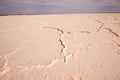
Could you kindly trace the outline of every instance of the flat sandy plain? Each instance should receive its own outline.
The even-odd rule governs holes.
[[[120,15],[119,13],[113,14],[112,13],[106,14],[102,13],[104,14],[69,14],[63,15],[65,14],[57,15],[18,15],[4,16],[0,16],[0,80],[120,80]]]

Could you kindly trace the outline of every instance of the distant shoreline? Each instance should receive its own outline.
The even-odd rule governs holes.
[[[0,16],[13,16],[26,15],[64,15],[67,14],[65,15],[69,14],[67,15],[72,14],[70,15],[75,14],[119,14],[120,12],[94,12],[92,13],[50,13],[38,14],[0,14]]]

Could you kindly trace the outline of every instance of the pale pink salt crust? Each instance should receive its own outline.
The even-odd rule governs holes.
[[[119,80],[120,78],[120,14],[114,14],[110,13],[112,14],[78,14],[56,15],[32,15],[4,16],[0,16],[0,80]]]

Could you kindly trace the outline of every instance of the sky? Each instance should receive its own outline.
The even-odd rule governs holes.
[[[93,13],[102,12],[100,13],[107,12],[120,12],[120,0],[0,0],[0,14],[49,14],[54,13],[52,14],[59,13]]]

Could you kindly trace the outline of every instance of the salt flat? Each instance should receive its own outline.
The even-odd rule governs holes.
[[[20,15],[4,16],[0,16],[0,80],[119,80],[120,78],[120,14],[115,14],[111,13],[107,14],[101,13],[103,14],[72,14],[50,15]]]

